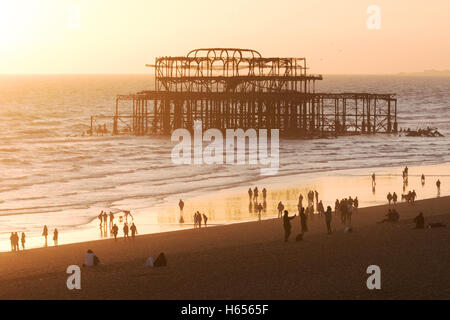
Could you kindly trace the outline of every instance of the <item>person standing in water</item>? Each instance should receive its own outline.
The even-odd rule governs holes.
[[[57,228],[55,228],[54,231],[53,236],[54,246],[58,246],[58,239],[59,233]]]
[[[182,199],[180,199],[178,205],[179,205],[180,213],[181,214],[183,213],[184,203]]]
[[[42,236],[44,236],[45,240],[45,245],[47,248],[47,241],[48,233],[48,229],[46,225],[44,225]]]
[[[376,184],[376,177],[374,172],[372,175],[372,186],[373,188]]]
[[[207,227],[207,223],[208,217],[207,218],[206,214],[202,214],[204,223],[204,226]]]
[[[326,224],[327,228],[327,233],[330,234],[332,233],[331,225],[332,217],[332,210],[330,206],[328,206],[326,212],[324,213],[325,217]]]
[[[14,232],[11,232],[10,238],[11,246],[11,251],[14,252],[15,250],[15,237]]]
[[[110,229],[111,231],[114,224],[113,222],[114,220],[114,215],[110,210],[109,217],[109,223]]]
[[[266,200],[267,196],[267,192],[266,188],[263,188],[262,193],[264,202]]]
[[[259,193],[258,188],[259,187],[255,187],[253,193],[253,198],[254,202],[257,202]]]
[[[437,191],[439,197],[440,195],[440,191],[441,183],[439,179],[438,179],[436,183]]]
[[[423,173],[421,176],[421,183],[423,187],[425,184],[425,176]]]
[[[249,201],[251,202],[253,197],[253,193],[251,188],[248,189]]]
[[[24,232],[22,232],[21,238],[22,250],[26,250],[25,249],[26,236]]]

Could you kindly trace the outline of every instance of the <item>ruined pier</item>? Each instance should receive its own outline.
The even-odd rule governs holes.
[[[112,119],[112,134],[130,133],[136,135],[170,135],[173,130],[180,128],[192,130],[195,120],[201,120],[204,130],[215,128],[222,130],[229,129],[279,129],[281,136],[292,137],[313,137],[331,135],[368,134],[397,132],[397,100],[394,94],[354,93],[326,93],[316,92],[316,81],[323,80],[321,75],[309,74],[305,58],[264,58],[256,50],[228,48],[195,49],[182,57],[157,57],[154,65],[146,65],[155,69],[155,89],[136,93],[117,96],[114,116],[92,116],[91,121],[91,134],[95,129],[95,125],[102,118]]]

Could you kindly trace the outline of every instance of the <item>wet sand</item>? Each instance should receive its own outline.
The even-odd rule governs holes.
[[[120,238],[117,243],[111,239],[29,250],[21,253],[0,253],[0,299],[401,299],[450,299],[450,196],[419,201],[414,205],[404,203],[396,205],[401,217],[398,224],[377,224],[387,211],[388,205],[361,208],[353,218],[354,233],[343,233],[343,226],[337,218],[333,220],[334,234],[327,235],[324,221],[317,216],[309,225],[310,229],[303,242],[295,242],[294,238],[300,229],[298,218],[294,219],[290,242],[284,244],[282,224],[279,219],[243,223],[138,236],[134,241]],[[66,285],[66,267],[73,264],[81,265],[86,249],[92,249],[104,264],[95,268],[82,268],[81,290],[67,290]],[[366,286],[366,267],[374,264],[381,267],[381,290],[369,291]],[[427,222],[442,222],[447,224],[447,228],[415,230],[411,219],[423,210]],[[144,266],[147,256],[155,257],[162,251],[166,253],[169,265],[164,268],[148,268]]]

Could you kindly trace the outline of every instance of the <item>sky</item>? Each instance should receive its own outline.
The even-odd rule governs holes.
[[[238,47],[255,49],[265,56],[306,57],[311,73],[334,74],[385,74],[401,72],[418,72],[430,69],[444,70],[450,68],[450,0],[444,0],[275,0],[177,0],[0,0],[0,74],[97,73],[144,73],[152,71],[144,66],[154,62],[155,57],[185,55],[192,49],[203,47]]]

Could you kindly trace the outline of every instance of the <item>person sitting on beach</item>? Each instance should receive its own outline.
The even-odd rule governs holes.
[[[85,255],[85,261],[82,266],[85,267],[91,267],[96,266],[100,264],[100,260],[99,259],[93,251],[89,249]]]
[[[112,228],[112,233],[116,241],[117,241],[118,229],[119,229],[117,225],[115,223]]]
[[[137,229],[134,223],[133,222],[130,228],[131,234],[133,240],[135,239],[135,235],[138,233],[137,230]]]
[[[288,211],[286,209],[284,212],[283,221],[283,225],[285,234],[284,241],[287,242],[291,233],[291,225],[290,220],[294,219],[296,216],[295,214],[293,217],[289,217],[288,215]]]
[[[327,228],[327,233],[330,234],[332,233],[331,225],[332,217],[332,210],[330,206],[328,206],[327,209],[328,210],[324,213],[325,217],[326,224]]]
[[[204,226],[207,227],[207,223],[208,217],[207,218],[206,214],[202,214],[204,223]]]
[[[398,214],[395,209],[393,209],[395,210],[389,209],[387,214],[384,216],[388,217],[379,222],[379,223],[390,222],[397,222],[399,218]]]
[[[159,256],[157,258],[153,264],[154,267],[163,267],[167,266],[167,260],[164,253],[162,251]]]
[[[418,216],[414,218],[413,222],[416,224],[416,229],[424,229],[425,225],[425,220],[422,212],[420,212]]]

